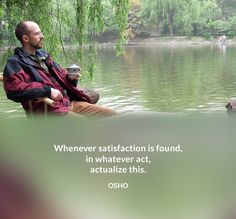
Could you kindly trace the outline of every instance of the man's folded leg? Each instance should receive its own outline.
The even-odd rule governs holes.
[[[111,109],[101,106],[95,104],[91,104],[86,102],[80,101],[72,101],[71,106],[71,111],[78,114],[82,115],[86,117],[93,118],[101,118],[113,116],[117,115],[117,112]]]

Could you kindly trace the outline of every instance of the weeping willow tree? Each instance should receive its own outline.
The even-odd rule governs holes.
[[[170,35],[172,36],[173,34],[173,24],[177,9],[179,1],[181,0],[141,0],[142,8],[142,16],[143,16],[146,23],[155,23],[156,26],[157,36],[160,36],[162,31],[163,31],[163,26],[167,24],[169,28]]]
[[[44,48],[50,52],[54,56],[61,52],[61,47],[65,56],[64,43],[65,34],[71,39],[77,39],[75,40],[79,45],[79,50],[77,60],[80,64],[82,64],[92,78],[95,66],[96,45],[95,40],[96,36],[104,30],[104,2],[109,2],[112,8],[111,16],[114,16],[118,32],[119,32],[115,48],[118,55],[123,53],[123,45],[127,39],[126,29],[127,29],[129,6],[129,0],[46,0],[0,0],[0,18],[1,26],[0,30],[2,35],[4,31],[8,33],[7,41],[6,45],[16,45],[16,40],[14,34],[15,27],[20,21],[27,20],[31,20],[37,22],[41,28],[46,39]],[[88,45],[89,49],[85,49]]]
[[[96,54],[96,48],[95,39],[96,35],[104,30],[104,19],[103,14],[104,16],[103,3],[105,1],[99,0],[76,0],[76,18],[78,30],[79,38],[79,44],[80,48],[78,56],[81,61],[86,64],[90,77],[91,79],[94,71],[95,65],[94,58]],[[123,45],[127,40],[127,31],[126,31],[128,24],[129,0],[111,0],[110,3],[112,7],[113,11],[113,15],[115,18],[116,23],[119,33],[116,44],[116,54],[119,55],[123,53]],[[89,44],[89,52],[87,56],[85,54],[83,48],[83,44]]]
[[[175,17],[180,7],[183,2],[183,0],[156,0],[156,4],[157,14],[159,15],[159,19],[158,23],[160,22],[161,24],[162,19],[166,19],[166,22],[169,28],[170,37],[171,36],[173,36],[173,30],[175,19]]]
[[[58,24],[54,22],[56,16],[53,14],[53,10],[51,10],[52,6],[52,1],[32,0],[23,0],[19,1],[15,0],[8,0],[4,1],[1,1],[1,5],[4,12],[3,16],[1,18],[5,24],[5,28],[8,32],[8,45],[15,44],[16,40],[14,35],[14,31],[17,24],[21,21],[26,20],[30,20],[34,21],[38,23],[45,34],[47,39],[46,41],[45,48],[49,50],[53,53],[58,51],[60,40],[59,34],[51,34],[53,33],[57,33],[56,29],[58,28]]]

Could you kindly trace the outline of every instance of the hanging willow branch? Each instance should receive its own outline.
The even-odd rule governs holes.
[[[129,5],[129,0],[112,0],[113,5],[115,12],[115,17],[119,32],[119,35],[116,44],[116,51],[117,55],[123,54],[124,52],[123,48],[123,44],[127,42],[128,39],[127,34],[128,19]]]
[[[79,45],[78,60],[83,64],[90,74],[90,78],[92,78],[95,67],[96,44],[95,41],[97,34],[103,30],[104,26],[105,13],[103,9],[104,0],[47,0],[49,1],[41,0],[4,0],[0,2],[0,16],[3,17],[7,24],[9,39],[12,37],[9,45],[15,44],[16,40],[13,33],[16,25],[21,21],[26,20],[31,20],[37,22],[43,31],[46,38],[45,45],[45,49],[49,51],[54,56],[58,54],[61,46],[64,52],[63,41],[63,37],[67,37],[70,39],[76,35],[76,41]],[[127,35],[126,31],[128,20],[129,4],[129,0],[105,0],[110,2],[114,10],[115,21],[119,34],[116,44],[116,51],[118,55],[123,53],[123,45],[127,40]],[[72,10],[75,9],[71,14],[71,20],[75,21],[73,15],[76,16],[76,22],[70,22],[71,26],[66,24],[65,19],[63,16],[64,4],[69,2],[70,5],[75,5]],[[85,45],[89,45],[89,50],[84,50]],[[70,32],[64,33],[65,27]],[[18,9],[22,9],[20,14]]]
[[[78,41],[80,46],[84,44],[85,43],[87,38],[86,39],[87,33],[87,23],[88,5],[88,1],[86,0],[77,0],[76,3],[76,11],[77,21],[77,25],[79,36]]]
[[[89,15],[88,19],[89,29],[89,38],[90,42],[88,58],[89,63],[87,63],[88,69],[89,78],[92,80],[96,65],[95,64],[95,57],[97,53],[97,51],[95,39],[96,35],[102,31],[104,27],[104,24],[102,18],[103,7],[102,6],[102,1],[100,0],[92,0],[89,7]]]
[[[80,47],[78,56],[80,61],[81,62],[85,65],[86,65],[88,76],[89,74],[90,79],[92,79],[95,68],[96,45],[95,40],[96,34],[97,34],[103,30],[104,24],[102,19],[102,15],[103,9],[101,0],[90,0],[92,1],[77,0],[77,21],[79,36],[78,42],[79,42]],[[82,46],[86,43],[90,44],[89,45],[89,49],[88,54],[85,53]],[[87,58],[85,60],[84,58],[87,54]]]
[[[103,30],[104,26],[104,21],[103,23],[102,16],[103,10],[102,1],[100,0],[92,0],[90,4],[89,11],[89,22],[92,26],[92,31],[95,33],[99,33]]]
[[[53,31],[57,28],[56,24],[55,19],[52,15],[52,7],[53,3],[52,0],[44,1],[46,0],[6,0],[5,3],[4,20],[6,21],[8,30],[10,34],[8,39],[9,45],[16,44],[16,39],[14,36],[14,31],[16,26],[20,21],[29,20],[37,22],[41,28],[47,38],[45,42],[45,49],[54,55],[58,55],[59,47],[60,43],[59,38],[57,31]],[[19,10],[21,10],[20,12],[19,14]],[[55,34],[51,33],[55,32]]]
[[[66,53],[63,40],[62,35],[62,25],[60,15],[60,7],[59,0],[56,0],[57,14],[58,23],[59,25],[58,24],[59,28],[59,32],[58,30],[59,34],[59,38],[60,42],[63,52],[63,53],[66,58]]]
[[[87,37],[87,21],[88,5],[88,1],[86,0],[76,0],[76,13],[77,31],[77,40],[79,44],[79,49],[77,55],[78,55],[78,59],[80,63],[82,66],[86,59],[83,57],[85,56],[83,47],[81,46],[84,45],[86,43]]]

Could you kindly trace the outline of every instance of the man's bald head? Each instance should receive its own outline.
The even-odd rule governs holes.
[[[34,22],[30,21],[24,21],[22,22],[21,22],[17,25],[15,30],[15,34],[18,40],[22,43],[23,43],[22,37],[24,36],[22,35],[28,35],[30,32],[30,28],[28,28],[32,25],[38,25]]]

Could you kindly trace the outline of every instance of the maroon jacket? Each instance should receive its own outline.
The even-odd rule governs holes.
[[[33,113],[42,113],[44,109],[44,103],[37,100],[37,98],[44,97],[50,97],[51,93],[50,87],[61,91],[63,95],[63,99],[55,102],[54,106],[48,106],[48,112],[51,113],[61,114],[63,115],[67,113],[70,109],[70,101],[74,100],[79,101],[85,101],[91,103],[91,99],[83,91],[83,90],[76,87],[78,81],[73,81],[69,79],[66,75],[66,71],[53,61],[48,53],[42,50],[37,50],[36,54],[39,60],[43,60],[46,65],[48,69],[48,72],[34,61],[31,56],[27,53],[21,48],[16,48],[14,55],[9,58],[5,67],[4,72],[4,88],[6,92],[7,97],[12,100],[16,102],[21,102],[22,105],[26,112],[29,112],[29,100],[31,100],[31,104]]]

